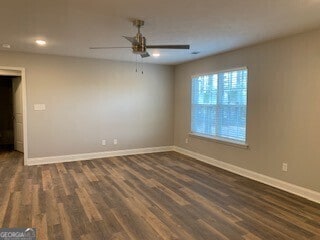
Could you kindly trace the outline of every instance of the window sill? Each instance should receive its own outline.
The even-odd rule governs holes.
[[[212,141],[217,143],[231,146],[240,148],[247,149],[249,148],[249,145],[245,143],[239,142],[238,141],[221,138],[215,137],[209,137],[209,136],[196,133],[189,132],[189,136],[199,138],[205,140]]]

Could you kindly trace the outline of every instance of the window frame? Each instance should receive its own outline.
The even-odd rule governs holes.
[[[189,127],[190,131],[188,135],[192,137],[195,137],[201,139],[219,143],[231,146],[243,148],[249,148],[247,135],[248,131],[248,127],[247,129],[248,123],[248,87],[249,75],[249,71],[247,66],[242,66],[244,67],[239,67],[220,70],[206,73],[196,74],[191,76],[190,97],[190,125]],[[246,105],[246,127],[245,134],[246,132],[246,137],[245,141],[241,141],[230,138],[210,135],[194,132],[192,130],[192,104],[193,106],[192,100],[193,96],[192,94],[193,90],[192,87],[192,83],[193,79],[198,77],[217,74],[235,71],[239,71],[237,70],[246,70],[247,72],[247,84]]]

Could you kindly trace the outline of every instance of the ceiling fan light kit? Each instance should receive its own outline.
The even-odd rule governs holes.
[[[147,45],[146,42],[146,38],[141,34],[140,29],[144,24],[143,20],[136,19],[132,21],[134,26],[137,27],[138,31],[136,35],[137,36],[132,37],[124,36],[123,37],[131,43],[132,54],[137,54],[141,56],[143,58],[149,57],[150,55],[147,51],[147,49],[177,49],[179,50],[190,49],[190,45]],[[124,48],[122,47],[92,47],[89,49],[101,49],[120,48]]]

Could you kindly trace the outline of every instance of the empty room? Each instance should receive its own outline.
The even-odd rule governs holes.
[[[320,60],[320,0],[208,0],[190,1],[60,0],[2,0],[0,11],[0,239],[47,240],[56,239],[109,240],[225,240],[320,239]]]

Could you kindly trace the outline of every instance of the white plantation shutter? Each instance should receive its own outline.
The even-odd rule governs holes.
[[[247,69],[238,69],[225,72],[221,72],[213,74],[199,76],[192,78],[192,88],[191,131],[198,134],[221,138],[234,140],[246,143],[246,120],[247,98]]]

